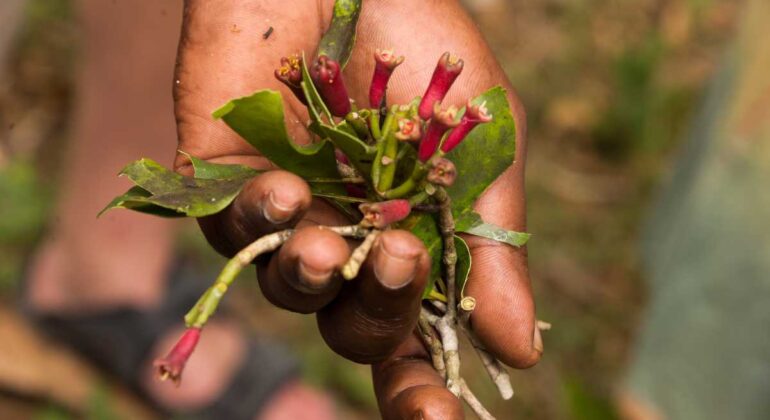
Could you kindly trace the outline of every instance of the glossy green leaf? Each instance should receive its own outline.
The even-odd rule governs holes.
[[[344,68],[348,61],[352,52],[356,36],[356,27],[360,13],[362,4],[362,0],[336,0],[334,6],[332,20],[329,28],[322,38],[319,47],[318,55],[325,55],[339,62],[341,67]]]
[[[532,234],[507,230],[496,225],[487,223],[482,223],[464,231],[466,233],[472,234],[508,244],[515,247],[525,246]]]
[[[232,100],[213,113],[214,118],[220,118],[262,154],[279,167],[299,175],[305,178],[331,178],[338,177],[333,145],[327,142],[323,142],[302,146],[295,144],[289,137],[285,127],[282,98],[278,92],[270,90],[262,90],[250,96]]]
[[[524,246],[528,241],[532,234],[507,230],[499,226],[489,223],[484,222],[479,214],[469,209],[458,215],[456,219],[456,231],[483,237],[507,244],[516,247]]]
[[[217,213],[227,207],[238,194],[247,178],[221,179],[201,179],[182,176],[149,159],[141,159],[130,164],[120,172],[120,176],[126,176],[133,181],[136,185],[125,194],[113,200],[100,214],[113,208],[125,208],[166,217],[178,217],[182,216],[201,217]]]
[[[244,165],[230,164],[222,164],[214,163],[203,160],[181,151],[178,151],[187,157],[192,163],[194,171],[194,177],[200,179],[249,179],[263,172]]]
[[[164,217],[185,217],[186,215],[171,209],[168,209],[154,203],[151,200],[152,193],[151,193],[139,187],[134,186],[122,195],[115,198],[97,215],[100,216],[105,212],[112,209],[119,208],[129,209],[143,213]]]
[[[319,129],[323,136],[328,139],[347,156],[353,166],[362,174],[370,174],[373,160],[377,150],[373,146],[369,146],[358,138],[350,134],[344,129],[348,124],[344,122],[335,128],[324,124],[319,124]]]
[[[472,101],[475,105],[485,102],[490,113],[493,117],[493,121],[478,126],[470,132],[464,141],[446,156],[455,164],[458,176],[455,182],[448,190],[453,202],[453,208],[461,211],[470,208],[483,191],[513,163],[516,150],[516,126],[507,99],[505,89],[498,86],[487,91]]]

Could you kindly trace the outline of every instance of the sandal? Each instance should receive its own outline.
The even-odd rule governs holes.
[[[180,415],[186,418],[207,419],[249,420],[254,418],[276,390],[289,381],[298,377],[298,364],[280,345],[253,337],[249,337],[245,358],[218,399],[208,406],[193,412],[173,413],[159,404],[142,388],[139,375],[149,358],[154,343],[167,331],[180,325],[184,315],[196,302],[206,284],[200,273],[188,264],[177,264],[171,273],[169,285],[163,301],[156,310],[142,311],[131,308],[118,308],[104,312],[81,315],[63,315],[38,313],[27,304],[22,303],[22,312],[42,331],[53,338],[70,346],[95,364],[118,378],[162,413]]]

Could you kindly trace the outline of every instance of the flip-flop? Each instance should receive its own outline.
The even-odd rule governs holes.
[[[162,304],[154,311],[140,311],[130,308],[116,308],[111,310],[81,315],[66,315],[46,314],[37,312],[22,299],[22,311],[34,324],[51,337],[70,346],[97,365],[124,382],[158,410],[167,414],[181,415],[186,418],[239,420],[253,419],[275,391],[283,384],[298,377],[298,365],[285,349],[275,343],[255,337],[249,337],[247,351],[242,365],[233,376],[228,387],[212,404],[194,412],[172,412],[155,401],[141,385],[140,375],[149,358],[154,344],[166,331],[180,326],[185,313],[197,300],[206,287],[200,272],[185,264],[179,262],[171,272],[169,284]]]

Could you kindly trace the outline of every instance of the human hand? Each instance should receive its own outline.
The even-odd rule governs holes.
[[[312,226],[347,224],[345,218],[322,200],[312,200],[308,186],[299,177],[278,169],[254,178],[225,212],[199,220],[205,235],[217,250],[229,256],[263,234],[295,226],[300,229],[282,248],[257,266],[260,285],[267,299],[282,308],[304,313],[316,312],[320,332],[333,350],[354,361],[373,364],[374,381],[384,418],[411,418],[420,410],[425,418],[458,418],[463,415],[458,400],[447,391],[418,339],[412,334],[419,312],[421,296],[429,271],[430,260],[421,241],[406,231],[390,230],[381,235],[357,280],[344,283],[334,272],[347,260],[351,249],[343,238]],[[331,17],[332,0],[315,2],[304,9],[275,0],[227,0],[215,2],[187,0],[179,52],[175,92],[180,150],[213,162],[245,164],[260,169],[273,168],[269,162],[221,121],[213,121],[209,113],[230,99],[264,88],[278,89],[284,95],[288,131],[299,144],[311,141],[304,123],[308,119],[305,109],[272,74],[281,57],[297,51],[313,52]],[[438,57],[447,49],[465,59],[465,71],[444,102],[457,105],[491,86],[501,85],[512,91],[505,77],[474,25],[456,1],[394,1],[365,3],[360,20],[357,44],[345,75],[351,97],[366,104],[375,48],[392,47],[407,59],[395,72],[388,91],[390,103],[406,103],[426,87]],[[470,322],[486,347],[505,363],[522,369],[538,362],[543,346],[537,330],[524,250],[476,237],[467,237],[474,263],[465,292],[478,301]],[[522,107],[511,92],[509,98],[518,130],[517,160],[479,199],[474,207],[486,221],[519,232],[525,228],[524,167],[526,124]],[[192,171],[186,158],[179,154],[174,167],[188,176]],[[267,40],[261,35],[271,26],[275,29]]]

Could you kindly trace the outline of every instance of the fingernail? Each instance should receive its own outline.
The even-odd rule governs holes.
[[[329,283],[333,270],[318,269],[307,265],[301,260],[298,263],[297,275],[300,281],[300,287],[304,289],[305,292],[316,292],[326,287]]]
[[[262,212],[265,219],[274,224],[281,224],[287,222],[295,215],[298,204],[296,203],[282,203],[279,198],[277,198],[273,191],[270,191],[265,199],[263,199]]]
[[[541,354],[544,352],[544,346],[540,330],[536,324],[534,330],[533,348]]]
[[[391,289],[398,289],[410,283],[415,277],[417,266],[417,255],[405,255],[397,250],[389,248],[387,240],[380,240],[379,248],[374,265],[374,273],[381,284]],[[394,248],[391,244],[390,248]]]

